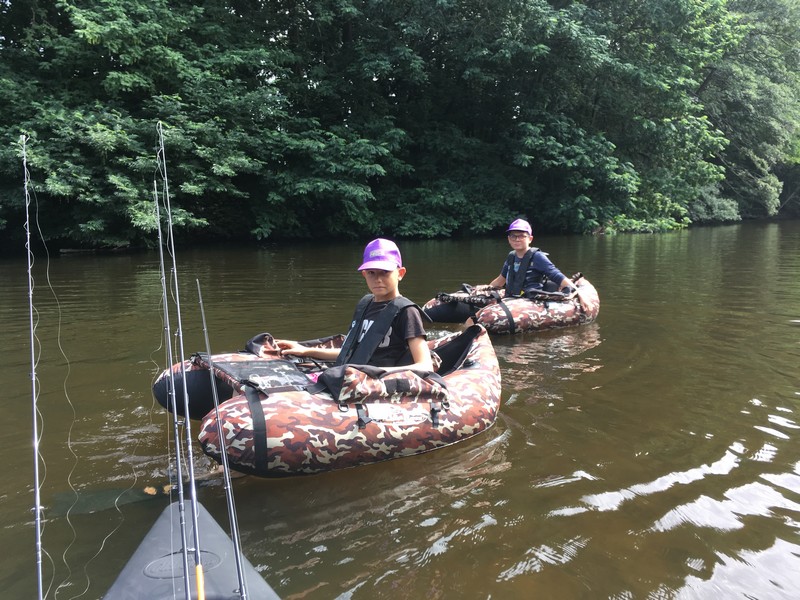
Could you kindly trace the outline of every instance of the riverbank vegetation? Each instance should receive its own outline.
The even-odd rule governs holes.
[[[800,215],[800,0],[492,0],[204,0],[106,0],[60,1],[8,0],[0,2],[0,226],[7,241],[21,238],[24,207],[19,139],[23,133],[43,232],[57,245],[92,247],[140,246],[152,241],[156,122],[163,122],[175,228],[186,242],[361,236],[429,237],[487,233],[523,213],[543,232],[664,231],[698,223]]]

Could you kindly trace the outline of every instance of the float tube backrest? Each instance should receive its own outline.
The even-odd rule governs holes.
[[[441,358],[441,365],[437,368],[438,375],[445,376],[459,368],[465,361],[474,340],[480,333],[482,328],[477,325],[472,325],[464,330],[460,335],[434,351]]]

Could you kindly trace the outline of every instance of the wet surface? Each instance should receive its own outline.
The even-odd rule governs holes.
[[[429,454],[331,474],[275,481],[246,477],[233,481],[244,552],[283,598],[794,598],[800,596],[800,384],[797,373],[800,356],[800,222],[708,228],[660,236],[536,238],[564,272],[583,271],[598,289],[602,306],[597,321],[583,327],[494,339],[503,377],[503,402],[496,426],[476,438]],[[165,363],[157,256],[142,254],[126,256],[73,256],[37,261],[35,290],[41,357],[37,367],[45,512],[43,569],[51,598],[101,597],[168,500],[140,492],[169,483],[167,445],[173,426],[149,392],[152,380]],[[246,250],[196,250],[180,254],[185,351],[204,350],[194,279],[200,279],[213,353],[236,349],[261,330],[300,340],[343,331],[365,286],[355,269],[361,252],[357,243]],[[8,393],[5,424],[0,437],[10,459],[2,488],[0,584],[10,598],[29,598],[35,594],[30,358],[25,260],[0,261],[0,313],[4,326],[1,380]],[[464,282],[489,283],[506,255],[505,240],[400,243],[408,271],[400,290],[418,303]],[[213,477],[198,488],[198,498],[227,530],[224,489]],[[196,445],[194,458],[202,475],[211,467]]]

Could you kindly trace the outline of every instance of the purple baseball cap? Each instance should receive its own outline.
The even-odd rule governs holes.
[[[395,243],[387,239],[379,238],[372,241],[365,247],[363,257],[363,264],[357,269],[360,271],[371,269],[375,269],[387,271],[393,271],[403,266],[400,251]]]
[[[530,225],[526,220],[520,219],[515,219],[510,225],[507,230],[508,232],[513,231],[522,231],[527,233],[528,235],[532,235],[532,229]]]

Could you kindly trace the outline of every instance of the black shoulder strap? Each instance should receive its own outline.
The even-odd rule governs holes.
[[[249,385],[244,386],[245,395],[251,414],[253,430],[253,448],[255,460],[255,472],[260,475],[266,475],[268,471],[268,453],[267,440],[266,421],[261,402],[260,396],[257,390]],[[220,439],[220,452],[226,452],[224,441]]]
[[[513,266],[515,255],[515,251],[512,250],[507,256],[506,260],[505,262],[508,267],[508,272],[510,273],[513,268]]]
[[[509,323],[509,333],[512,334],[516,333],[516,324],[512,313],[508,306],[505,304],[504,299],[499,301],[499,305],[504,312]]]
[[[357,331],[360,330],[360,324],[363,320],[364,315],[368,307],[373,300],[374,296],[370,293],[362,297],[355,308],[351,324],[341,348],[340,352],[335,364],[344,364],[352,354],[356,343]]]
[[[506,281],[506,296],[519,296],[523,290],[526,276],[531,261],[535,253],[538,252],[538,248],[529,248],[521,260],[518,270],[515,272],[513,268],[515,251],[510,252],[506,262],[508,265]]]
[[[375,321],[360,342],[356,341],[367,308],[373,297],[368,295],[360,301],[355,313],[353,323],[335,364],[339,365],[348,363],[367,364],[375,351],[388,332],[395,317],[401,310],[415,305],[412,301],[402,296],[392,299],[378,315]],[[369,300],[360,312],[361,305],[368,298]]]

